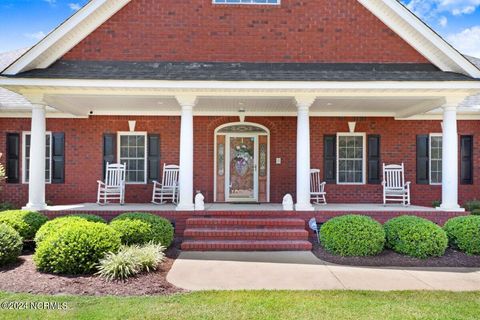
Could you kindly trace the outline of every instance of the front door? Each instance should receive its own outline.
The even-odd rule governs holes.
[[[226,134],[226,141],[227,146],[226,159],[225,197],[228,202],[258,202],[258,178],[257,165],[258,135],[240,134]]]

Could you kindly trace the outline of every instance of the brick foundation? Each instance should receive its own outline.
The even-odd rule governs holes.
[[[97,180],[102,177],[102,138],[104,133],[114,133],[118,131],[128,131],[128,120],[137,120],[136,130],[159,134],[161,141],[161,163],[178,163],[180,121],[180,117],[100,116],[93,116],[88,119],[47,119],[47,131],[65,132],[65,166],[66,178],[64,184],[49,184],[46,188],[46,200],[53,205],[96,202]],[[441,121],[396,121],[392,118],[311,117],[311,166],[323,170],[323,136],[340,132],[348,132],[347,121],[357,121],[356,131],[381,135],[381,162],[392,163],[405,163],[406,179],[412,182],[412,204],[417,205],[431,206],[432,202],[441,198],[441,186],[416,185],[416,135],[441,132]],[[270,198],[272,203],[280,203],[286,193],[295,194],[296,136],[296,117],[247,117],[246,121],[262,124],[270,130]],[[213,202],[214,174],[214,129],[225,123],[238,121],[238,117],[205,117],[194,117],[194,188],[203,192],[206,202]],[[382,185],[336,185],[331,183],[326,185],[327,199],[330,203],[381,203]],[[480,127],[478,121],[458,121],[459,135],[474,135],[474,185],[460,185],[459,190],[460,203],[480,197],[480,138]],[[1,184],[0,201],[8,201],[20,206],[26,204],[28,196],[28,186],[23,184]],[[0,118],[0,152],[6,153],[5,141],[7,132],[30,131],[30,119],[22,119]],[[126,202],[131,203],[147,203],[151,200],[152,184],[146,185],[128,185],[126,191]],[[282,165],[275,165],[275,158],[282,158]],[[0,160],[5,163],[5,156]]]

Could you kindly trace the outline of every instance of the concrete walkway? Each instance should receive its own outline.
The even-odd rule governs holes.
[[[480,269],[462,268],[381,268],[338,266],[321,261],[310,252],[182,252],[167,276],[167,280],[178,287],[190,290],[257,290],[261,289],[274,290],[378,290],[382,291],[401,290],[430,290],[473,291],[480,290]]]

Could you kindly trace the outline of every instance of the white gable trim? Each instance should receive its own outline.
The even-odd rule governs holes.
[[[26,71],[39,68],[47,68],[71,49],[132,0],[92,0],[44,38],[2,72],[7,75],[14,75]]]
[[[480,78],[480,70],[435,32],[399,2],[395,0],[357,0],[363,5],[384,23],[441,70],[455,72],[465,74],[476,78]]]
[[[364,6],[413,47],[441,70],[461,73],[480,79],[480,70],[406,8],[396,0],[357,0]],[[86,5],[11,65],[3,71],[4,75],[14,75],[29,70],[48,67],[76,45],[132,0],[92,0]]]

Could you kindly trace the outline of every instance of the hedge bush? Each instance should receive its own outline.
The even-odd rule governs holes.
[[[473,200],[465,203],[465,206],[464,206],[467,211],[473,212],[475,210],[480,210],[480,200]]]
[[[144,244],[148,242],[153,242],[168,247],[172,243],[174,236],[174,230],[170,221],[164,218],[152,214],[144,213],[124,213],[113,219],[110,225],[111,225],[122,233],[122,239],[129,241],[130,244]],[[126,220],[135,221],[140,221],[148,224],[150,228],[149,232],[142,231],[142,235],[138,237],[133,237],[131,233],[125,231],[127,224],[123,223],[121,224],[117,222]],[[129,225],[143,231],[143,225],[136,223],[134,223]]]
[[[22,252],[23,242],[21,237],[17,231],[10,226],[4,223],[0,223],[0,266],[3,266],[7,264],[15,261]]]
[[[42,225],[36,234],[34,239],[37,246],[45,239],[49,236],[59,231],[65,226],[77,221],[87,221],[80,217],[70,216],[65,216],[63,217],[59,217],[49,221]]]
[[[385,232],[381,224],[369,217],[358,215],[347,215],[334,218],[328,221],[321,227],[320,234],[320,239],[322,244],[326,250],[333,254],[344,256],[364,256],[377,255],[383,251],[385,242]]]
[[[425,219],[413,216],[402,216],[390,220],[384,225],[386,236],[386,246],[399,253],[414,257],[423,259],[434,256],[443,256],[448,245],[448,239],[444,230],[433,222]]]
[[[91,214],[72,214],[74,215],[69,215],[69,217],[78,217],[86,220],[92,222],[102,223],[106,224],[106,220],[99,216]]]
[[[117,231],[120,235],[121,240],[123,245],[142,244],[146,243],[152,240],[154,236],[151,225],[145,221],[139,220],[125,219],[123,220],[116,220],[111,222],[110,226]]]
[[[15,210],[16,208],[16,206],[8,202],[4,202],[0,203],[0,212],[8,210]]]
[[[94,272],[99,261],[109,252],[117,252],[121,244],[119,234],[108,225],[81,220],[83,221],[70,221],[59,230],[46,237],[38,246],[33,258],[37,268],[41,271],[62,274],[86,274]]]
[[[0,223],[6,223],[17,231],[24,240],[32,240],[38,230],[42,225],[48,221],[48,218],[42,214],[34,211],[16,210],[10,210],[6,211],[0,212]]]
[[[463,217],[458,217],[448,220],[444,226],[444,229],[447,234],[449,241],[450,246],[454,248],[458,249],[470,255],[480,255],[480,216],[461,216]]]
[[[471,212],[472,215],[480,216],[480,209],[476,209],[472,211]]]

